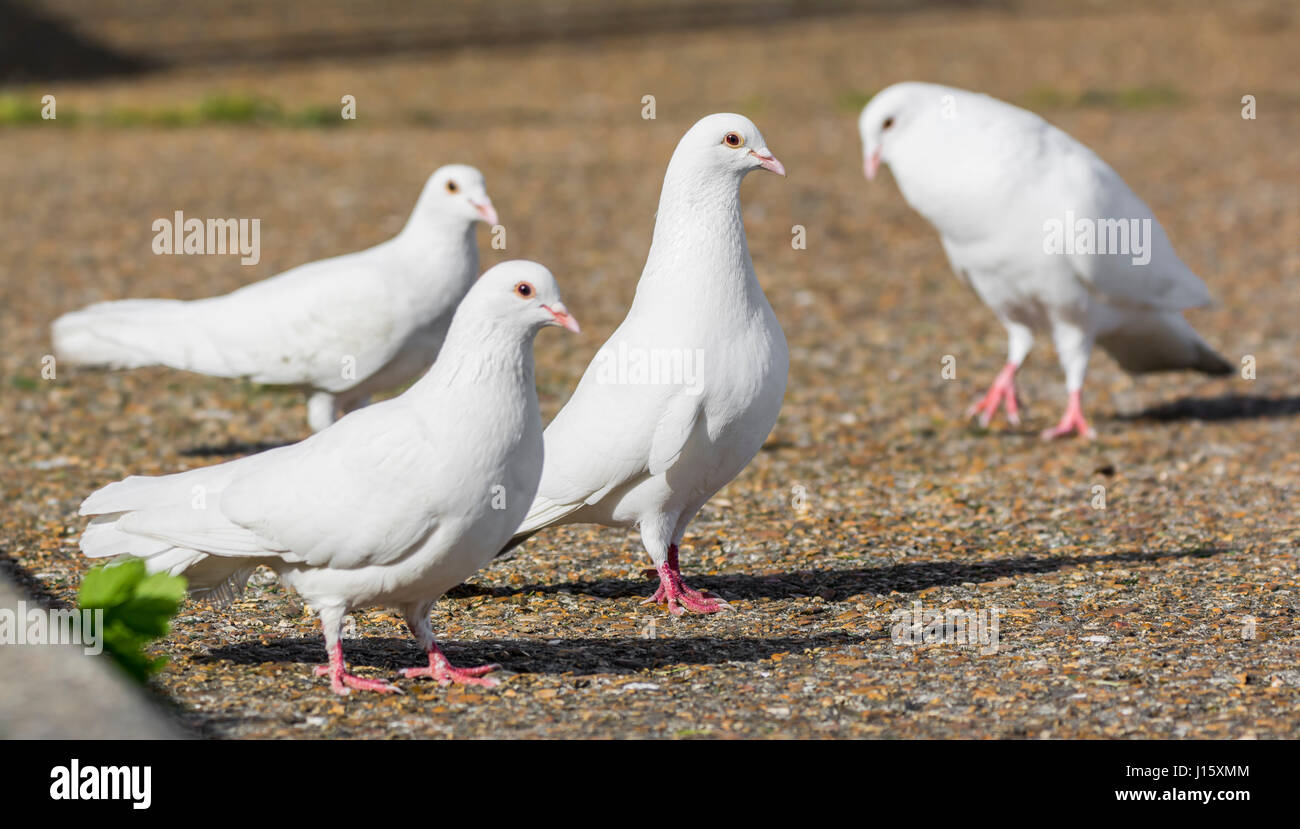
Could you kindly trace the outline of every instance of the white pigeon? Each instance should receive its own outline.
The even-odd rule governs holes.
[[[968,411],[986,427],[1002,402],[1013,425],[1020,422],[1013,376],[1031,349],[1034,333],[1050,334],[1066,377],[1069,404],[1059,424],[1041,433],[1046,440],[1077,432],[1086,438],[1094,435],[1082,412],[1081,389],[1093,344],[1101,345],[1129,372],[1193,369],[1210,374],[1226,374],[1233,370],[1184,319],[1182,310],[1211,303],[1207,287],[1178,257],[1158,220],[1112,168],[1085,146],[1032,113],[987,96],[945,86],[907,82],[888,87],[868,102],[859,119],[867,179],[873,178],[881,162],[888,165],[906,201],[936,228],[953,270],[992,309],[1009,333],[1008,360],[985,397]]]
[[[298,443],[221,464],[160,477],[131,477],[98,490],[82,503],[80,514],[94,516],[81,539],[81,548],[90,558],[126,554],[143,559],[150,571],[186,575],[192,594],[227,602],[240,593],[252,568],[266,564],[319,611],[330,663],[316,672],[330,675],[332,689],[398,690],[384,681],[356,677],[345,671],[340,635],[345,614],[356,608],[375,605],[396,606],[430,660],[427,668],[403,670],[404,677],[429,676],[443,683],[496,684],[482,676],[496,667],[454,668],[434,641],[429,614],[435,600],[488,563],[515,531],[536,491],[543,464],[543,436],[533,371],[533,338],[541,326],[558,325],[577,332],[550,271],[534,262],[512,261],[493,267],[478,280],[455,313],[439,358],[426,375],[400,396],[357,411]]]
[[[342,414],[366,404],[371,393],[398,387],[421,376],[434,361],[453,313],[479,273],[474,223],[481,220],[493,226],[499,221],[479,170],[463,164],[438,168],[428,180],[405,227],[396,237],[368,249],[306,264],[222,296],[192,301],[154,299],[102,302],[57,318],[51,329],[56,359],[72,364],[119,369],[159,365],[221,377],[244,378],[260,384],[304,387],[309,390],[308,417],[310,426],[319,432]]]
[[[582,523],[638,527],[661,583],[650,601],[666,604],[670,612],[715,612],[728,607],[725,602],[684,585],[677,553],[688,523],[709,498],[741,472],[759,450],[775,423],[782,403],[788,370],[788,350],[782,329],[754,273],[741,216],[739,186],[747,172],[761,168],[785,175],[754,123],[739,114],[714,114],[701,119],[680,140],[665,175],[650,251],[630,311],[587,368],[572,397],[546,429],[546,463],[538,494],[510,547],[549,524]]]

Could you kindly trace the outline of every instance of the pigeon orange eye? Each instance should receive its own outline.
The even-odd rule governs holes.
[[[891,128],[894,124],[895,119],[892,116],[885,119],[882,125],[882,129],[887,130]]]
[[[744,138],[735,132],[729,132],[724,136],[723,141],[727,146],[734,148],[741,147],[744,143]]]
[[[520,282],[515,286],[514,290],[517,295],[523,298],[530,298],[535,292],[534,286],[527,282]]]
[[[458,192],[458,186],[455,181],[449,180],[446,184],[446,189],[448,193],[454,193]]]

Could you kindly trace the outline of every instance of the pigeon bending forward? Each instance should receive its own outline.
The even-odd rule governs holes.
[[[995,313],[1009,333],[1008,360],[985,397],[967,412],[986,426],[1002,403],[1012,424],[1020,422],[1013,376],[1031,349],[1034,333],[1049,333],[1066,377],[1068,404],[1059,424],[1043,432],[1045,440],[1077,432],[1086,438],[1094,435],[1082,413],[1081,389],[1093,344],[1103,346],[1129,373],[1189,369],[1217,375],[1234,370],[1185,320],[1181,311],[1212,302],[1205,284],[1179,259],[1160,223],[1113,169],[1081,143],[1034,114],[989,97],[950,87],[911,82],[892,85],[873,97],[860,115],[866,178],[873,179],[880,163],[888,164],[906,201],[936,228],[953,269]]]
[[[306,387],[311,393],[307,408],[310,427],[319,432],[342,414],[364,405],[372,393],[400,386],[421,376],[434,361],[454,311],[479,273],[475,222],[498,223],[480,171],[462,164],[438,168],[428,180],[405,227],[396,237],[366,250],[309,263],[221,296],[193,301],[154,299],[102,302],[57,318],[51,329],[56,359],[73,364],[117,369],[159,365],[221,377],[244,378],[260,384]]]
[[[493,267],[474,285],[453,317],[440,356],[426,375],[401,395],[350,414],[301,442],[214,466],[158,477],[129,477],[93,493],[81,506],[80,514],[93,516],[81,539],[81,549],[91,558],[126,554],[143,559],[150,571],[186,575],[192,594],[226,602],[240,593],[252,568],[266,564],[319,611],[330,663],[316,672],[330,675],[332,690],[343,695],[351,688],[380,691],[398,690],[382,680],[358,678],[346,672],[340,639],[344,615],[354,608],[377,605],[398,607],[429,660],[428,667],[402,671],[405,677],[428,676],[442,682],[495,685],[486,675],[495,667],[459,668],[451,666],[434,641],[429,614],[435,600],[488,563],[513,533],[533,500],[543,467],[543,437],[534,378],[532,343],[539,328],[556,324],[577,332],[550,272],[539,264],[518,260]]]
[[[546,463],[537,496],[510,547],[548,525],[571,523],[637,526],[659,577],[659,589],[648,602],[664,603],[675,616],[685,609],[705,613],[726,609],[726,603],[683,584],[677,553],[687,526],[704,503],[750,463],[776,422],[787,380],[788,352],[782,329],[754,274],[741,217],[739,187],[747,172],[761,168],[785,175],[753,122],[737,114],[714,114],[699,121],[681,138],[666,172],[649,254],[629,313],[586,370],[573,395],[545,431]]]

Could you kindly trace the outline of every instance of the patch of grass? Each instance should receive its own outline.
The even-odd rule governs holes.
[[[1031,109],[1087,108],[1144,109],[1178,105],[1186,101],[1186,97],[1181,91],[1169,84],[1150,86],[1136,86],[1113,89],[1088,88],[1078,92],[1070,92],[1047,86],[1036,87],[1022,97],[1021,104]]]
[[[1081,97],[1081,104],[1087,106],[1102,106],[1131,109],[1141,109],[1177,105],[1184,102],[1185,96],[1177,89],[1169,84],[1145,87],[1128,87],[1113,91],[1095,90],[1086,90]]]
[[[874,96],[876,92],[855,90],[846,90],[841,92],[836,96],[835,103],[837,110],[856,113],[861,111]]]
[[[339,109],[326,106],[309,106],[299,110],[288,113],[284,116],[284,120],[288,125],[298,127],[329,127],[341,125],[343,121]]]
[[[199,123],[237,124],[270,123],[282,121],[284,117],[283,109],[277,102],[245,94],[219,94],[206,97],[198,105],[197,111]]]
[[[1051,109],[1064,108],[1072,105],[1073,97],[1069,94],[1053,87],[1043,86],[1037,86],[1021,97],[1020,104],[1029,109]]]
[[[143,652],[143,645],[168,633],[171,620],[184,600],[187,584],[185,578],[164,573],[148,574],[143,560],[134,559],[91,569],[83,578],[79,592],[78,605],[81,610],[103,610],[102,632],[104,649],[127,674],[142,682],[167,663],[165,657],[151,658]]]
[[[131,107],[124,107],[108,110],[99,114],[95,121],[108,126],[131,128],[136,127],[166,126],[170,127],[183,126],[198,122],[194,115],[178,109],[156,110],[148,110]]]
[[[0,96],[0,125],[6,126],[38,123],[43,120],[41,116],[42,106],[38,99],[30,99],[14,95]]]
[[[35,391],[39,388],[39,383],[37,379],[30,377],[16,375],[11,378],[10,382],[13,387],[22,391]]]
[[[289,110],[275,100],[246,93],[220,93],[204,97],[195,104],[170,106],[158,108],[116,107],[85,115],[61,107],[54,123],[65,126],[81,122],[113,127],[129,128],[150,127],[175,128],[212,125],[312,128],[336,126],[343,122],[339,109],[325,105],[309,105],[297,110]],[[11,95],[0,97],[0,126],[26,126],[42,122],[39,99],[24,96]]]

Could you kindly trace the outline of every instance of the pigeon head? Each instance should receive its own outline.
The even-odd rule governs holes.
[[[557,282],[549,270],[540,264],[526,260],[512,260],[494,266],[481,276],[462,302],[457,317],[463,312],[476,314],[490,321],[496,327],[520,329],[532,333],[547,325],[559,326],[576,333],[580,331],[579,325],[562,301]]]
[[[688,166],[697,173],[729,174],[739,178],[752,170],[762,168],[785,176],[785,169],[768,148],[766,142],[758,128],[747,118],[739,114],[721,113],[707,116],[698,121],[681,139],[669,167]]]
[[[476,221],[483,221],[490,226],[498,224],[498,216],[487,193],[483,176],[480,171],[470,165],[452,164],[441,167],[430,176],[421,195],[418,210],[441,217],[459,219],[470,225]]]
[[[863,145],[864,173],[869,180],[874,178],[881,163],[890,163],[892,155],[906,139],[909,132],[914,135],[929,120],[941,117],[944,103],[942,88],[928,84],[912,83],[899,83],[886,88],[873,97],[863,110],[859,118],[859,130]]]

